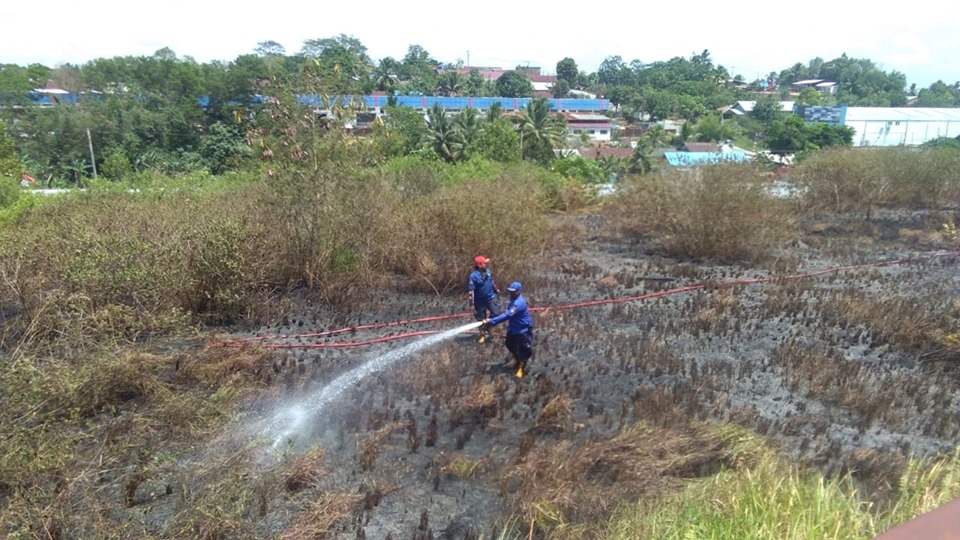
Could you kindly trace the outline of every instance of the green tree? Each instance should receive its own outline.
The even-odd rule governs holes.
[[[479,112],[475,109],[471,108],[467,108],[456,115],[453,120],[455,127],[460,133],[464,145],[469,146],[479,135],[483,129],[483,120]]]
[[[415,109],[407,107],[386,106],[383,122],[375,126],[374,134],[380,146],[388,157],[395,157],[409,154],[422,146],[422,142],[426,135],[426,125],[423,115]]]
[[[463,79],[460,73],[456,71],[447,71],[438,76],[436,94],[443,96],[455,96],[459,95],[462,87]]]
[[[823,96],[819,91],[812,87],[805,87],[799,94],[795,102],[799,105],[821,105],[823,101]]]
[[[564,98],[568,96],[570,91],[570,87],[568,82],[563,79],[558,79],[551,88],[551,91],[554,98]]]
[[[720,142],[736,137],[736,131],[734,124],[723,122],[721,116],[717,114],[706,114],[697,121],[694,127],[694,132],[698,141],[705,142]]]
[[[13,138],[8,135],[4,123],[0,120],[0,180],[5,182],[9,180],[19,184],[22,167],[15,145]]]
[[[426,146],[433,149],[444,161],[455,162],[463,158],[464,141],[461,133],[456,128],[455,124],[439,104],[435,103],[427,114],[427,137],[425,141]]]
[[[278,42],[271,40],[259,42],[254,50],[255,53],[262,57],[283,56],[286,54],[285,48]]]
[[[919,90],[917,102],[917,107],[955,107],[960,106],[960,84],[956,84],[952,87],[945,84],[942,80],[938,80],[928,88]]]
[[[240,133],[233,127],[218,122],[210,126],[209,133],[201,139],[200,148],[200,154],[209,164],[211,172],[215,174],[220,174],[236,166],[239,160],[247,151]]]
[[[490,122],[486,123],[478,135],[468,144],[467,151],[468,155],[505,163],[519,161],[521,157],[519,133],[509,121],[505,119],[498,118]]]
[[[496,101],[491,104],[491,107],[487,110],[486,117],[487,122],[491,123],[500,119],[502,114],[502,105],[500,101]]]
[[[532,96],[534,89],[532,84],[528,78],[519,72],[513,71],[509,71],[500,76],[496,81],[496,87],[498,95],[502,97],[527,97]]]
[[[771,152],[778,154],[792,154],[816,148],[807,140],[807,130],[804,120],[800,117],[791,115],[784,120],[779,120],[772,122],[768,129],[766,140],[767,145]]]
[[[663,147],[669,143],[669,134],[664,130],[662,126],[657,125],[644,132],[638,140],[628,164],[628,168],[629,172],[637,174],[646,174],[652,171],[654,167],[653,160],[653,156],[656,150]]]
[[[567,89],[576,87],[579,73],[579,69],[575,61],[571,57],[566,57],[559,61],[556,66],[556,73],[558,80],[562,80],[566,82],[569,88]]]
[[[554,149],[562,142],[566,132],[565,120],[560,116],[550,112],[550,103],[545,99],[539,98],[533,100],[521,111],[519,125],[521,144],[521,150],[523,158],[545,163],[550,162],[554,157]]]
[[[780,101],[777,96],[765,95],[756,100],[753,110],[751,114],[755,119],[763,124],[768,126],[785,116]]]

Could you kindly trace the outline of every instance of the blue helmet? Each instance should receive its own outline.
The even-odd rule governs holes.
[[[522,290],[522,286],[520,282],[516,281],[514,282],[513,282],[508,286],[507,290],[511,292],[519,292]]]

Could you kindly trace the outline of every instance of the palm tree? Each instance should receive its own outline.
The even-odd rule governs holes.
[[[463,80],[459,72],[453,71],[449,71],[442,74],[438,77],[436,91],[439,95],[448,96],[455,96],[459,94]]]
[[[399,64],[391,58],[381,59],[374,73],[374,84],[376,89],[380,91],[387,91],[395,87],[399,81]]]
[[[479,135],[483,128],[483,124],[480,113],[476,109],[468,108],[459,113],[453,120],[455,126],[459,131],[465,145],[469,145]]]
[[[545,99],[539,98],[531,101],[521,112],[518,126],[521,137],[521,153],[524,158],[547,162],[553,158],[553,151],[562,141],[566,133],[566,125],[564,117],[550,113],[550,103]]]
[[[662,126],[657,125],[652,127],[643,134],[638,141],[634,152],[629,161],[629,172],[634,173],[645,174],[650,172],[653,168],[652,157],[656,149],[664,146],[670,141],[670,135],[666,132]]]
[[[434,150],[444,161],[453,162],[459,160],[462,155],[464,143],[461,133],[457,130],[454,122],[446,115],[446,111],[436,102],[428,112],[427,119],[428,133],[425,144]]]
[[[491,104],[491,107],[487,110],[486,117],[487,122],[492,122],[499,119],[501,115],[502,111],[502,105],[500,101],[496,101]]]

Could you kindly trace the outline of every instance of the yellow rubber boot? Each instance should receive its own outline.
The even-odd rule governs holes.
[[[524,368],[521,366],[516,372],[516,376],[518,379],[522,379],[524,371]]]

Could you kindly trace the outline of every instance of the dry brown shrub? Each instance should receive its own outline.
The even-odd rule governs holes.
[[[915,298],[899,296],[875,297],[859,290],[851,289],[842,291],[820,303],[819,309],[826,324],[863,324],[870,330],[878,344],[887,343],[901,352],[920,355],[921,360],[944,362],[955,365],[960,359],[960,343],[955,328],[955,320],[950,314],[952,306],[948,299],[938,295]]]
[[[712,259],[724,261],[751,260],[763,256],[765,252],[796,233],[796,212],[790,204],[767,193],[764,172],[757,167],[740,165],[717,165],[698,169],[694,175],[675,172],[666,175],[638,177],[625,186],[615,203],[609,205],[609,216],[627,236],[648,236],[663,252],[672,256],[695,259]]]
[[[938,208],[947,201],[955,199],[960,188],[960,153],[947,149],[889,148],[846,148],[823,150],[812,155],[794,167],[790,175],[804,187],[804,205],[808,211],[855,212],[869,219],[876,208],[886,206]]]
[[[385,443],[385,440],[393,433],[402,430],[405,425],[401,422],[394,422],[386,425],[366,436],[362,437],[358,437],[357,446],[357,459],[363,471],[372,471]]]
[[[335,537],[340,530],[340,526],[346,523],[364,500],[363,495],[339,493],[323,493],[315,500],[307,504],[306,509],[279,536],[279,540],[321,540]]]
[[[577,252],[581,251],[583,241],[587,234],[587,228],[584,224],[574,220],[561,217],[558,219],[552,219],[549,223],[546,235],[546,242],[544,245],[544,252],[552,252],[570,250]]]
[[[488,455],[478,459],[473,458],[465,454],[459,453],[448,454],[444,452],[440,452],[435,455],[431,461],[431,466],[441,478],[451,478],[460,480],[472,478],[482,473],[492,457]]]
[[[545,203],[539,184],[526,177],[503,176],[490,181],[448,185],[415,199],[401,200],[391,210],[390,217],[393,221],[390,239],[376,246],[378,257],[391,270],[414,278],[426,291],[442,292],[461,287],[475,254],[481,253],[491,258],[495,275],[520,276],[526,268],[528,254],[543,244],[547,227]]]
[[[287,491],[293,493],[309,488],[317,486],[319,483],[325,468],[323,461],[326,455],[326,450],[322,448],[317,448],[297,457],[295,461],[290,465],[284,484]]]
[[[573,429],[573,400],[568,394],[558,394],[551,399],[543,408],[538,415],[535,422],[535,428],[542,430],[569,431]]]
[[[269,378],[277,355],[275,351],[261,347],[254,343],[240,347],[209,346],[198,352],[181,354],[175,361],[179,376],[186,380],[193,380],[206,385],[222,386],[229,384],[237,386],[252,386],[265,383]]]
[[[131,400],[148,397],[160,393],[164,386],[160,378],[161,371],[166,368],[168,360],[164,357],[138,352],[124,351],[115,356],[88,360],[80,369],[72,391],[60,397],[65,401],[59,405],[66,410],[74,410],[82,416],[91,415],[105,408],[116,407]]]

